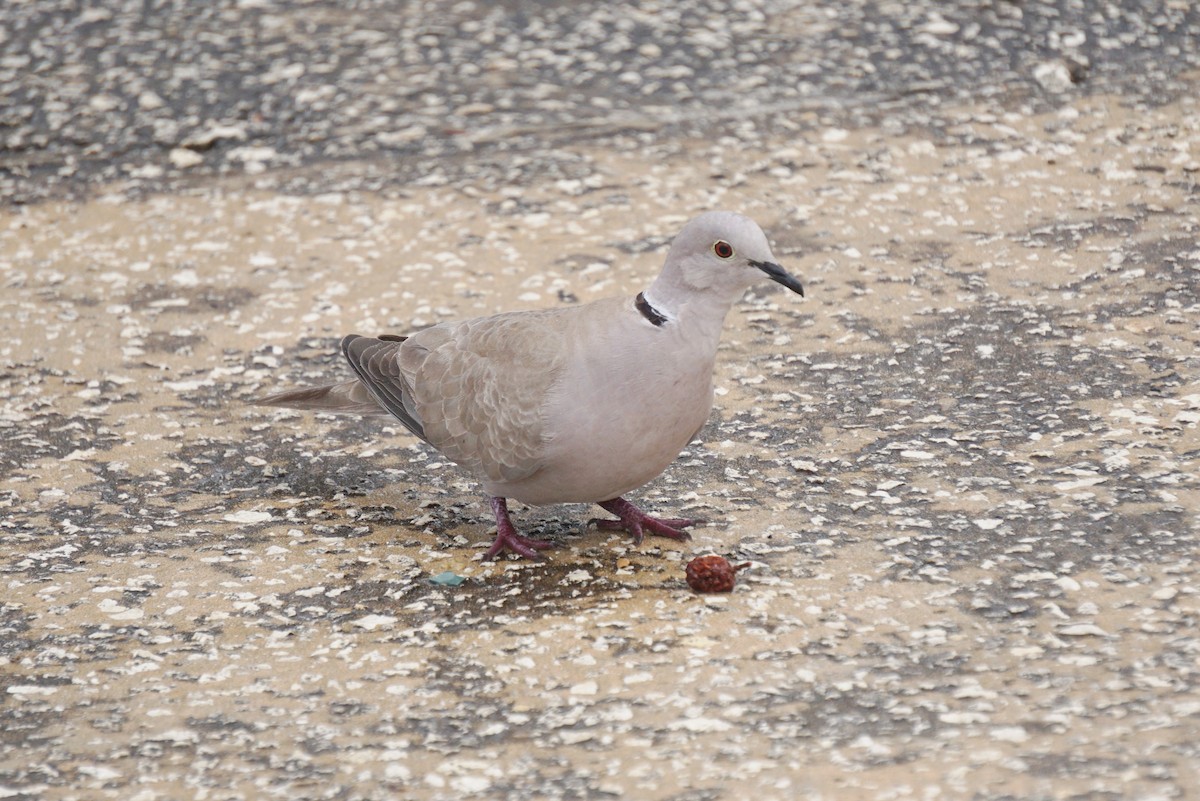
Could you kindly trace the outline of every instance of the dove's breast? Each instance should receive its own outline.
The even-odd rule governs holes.
[[[715,342],[681,342],[682,332],[653,327],[634,312],[629,301],[596,315],[583,315],[569,340],[572,353],[560,378],[543,407],[545,440],[539,470],[518,482],[485,484],[486,492],[532,504],[603,501],[623,495],[651,481],[670,465],[709,417],[713,400],[712,383]]]

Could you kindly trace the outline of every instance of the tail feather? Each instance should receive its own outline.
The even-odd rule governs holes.
[[[333,385],[304,388],[277,393],[253,401],[253,405],[266,406],[276,406],[304,410],[365,415],[389,415],[388,411],[378,404],[372,395],[360,381],[354,380]]]

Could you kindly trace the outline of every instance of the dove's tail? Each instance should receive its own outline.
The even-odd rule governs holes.
[[[365,415],[389,415],[388,411],[379,405],[361,381],[353,380],[333,385],[304,388],[282,392],[254,400],[252,404],[263,406],[277,406],[304,410]]]

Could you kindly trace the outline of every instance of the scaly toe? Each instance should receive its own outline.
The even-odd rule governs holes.
[[[593,518],[588,521],[588,526],[595,526],[598,530],[607,531],[623,530],[629,533],[636,544],[640,544],[647,533],[682,541],[691,540],[691,535],[679,529],[706,522],[702,520],[679,518],[660,519],[644,515],[637,518],[630,517],[626,519]]]
[[[543,556],[539,551],[555,547],[553,542],[531,538],[520,534],[498,534],[492,545],[484,554],[483,561],[489,561],[495,559],[502,551],[507,550],[530,559],[544,560]]]
[[[635,545],[640,545],[644,538],[645,534],[642,524],[637,521],[629,521],[617,520],[605,518],[593,518],[588,521],[588,526],[594,525],[598,530],[605,531],[624,531],[631,535],[634,541]]]
[[[641,521],[643,526],[655,535],[662,536],[681,541],[691,540],[691,535],[684,531],[678,529],[667,523],[676,523],[676,520],[660,520],[647,517],[645,520]],[[635,541],[640,542],[642,537],[635,537]],[[683,521],[683,524],[690,525],[690,521]]]
[[[678,518],[650,518],[654,521],[676,529],[705,525],[708,521],[704,519]]]

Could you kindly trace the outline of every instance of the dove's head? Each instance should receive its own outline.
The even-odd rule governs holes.
[[[753,220],[733,212],[718,211],[703,214],[689,221],[672,242],[662,272],[648,294],[670,308],[700,295],[729,305],[739,298],[745,289],[765,277],[777,282],[803,296],[802,284],[779,265],[762,230]]]

